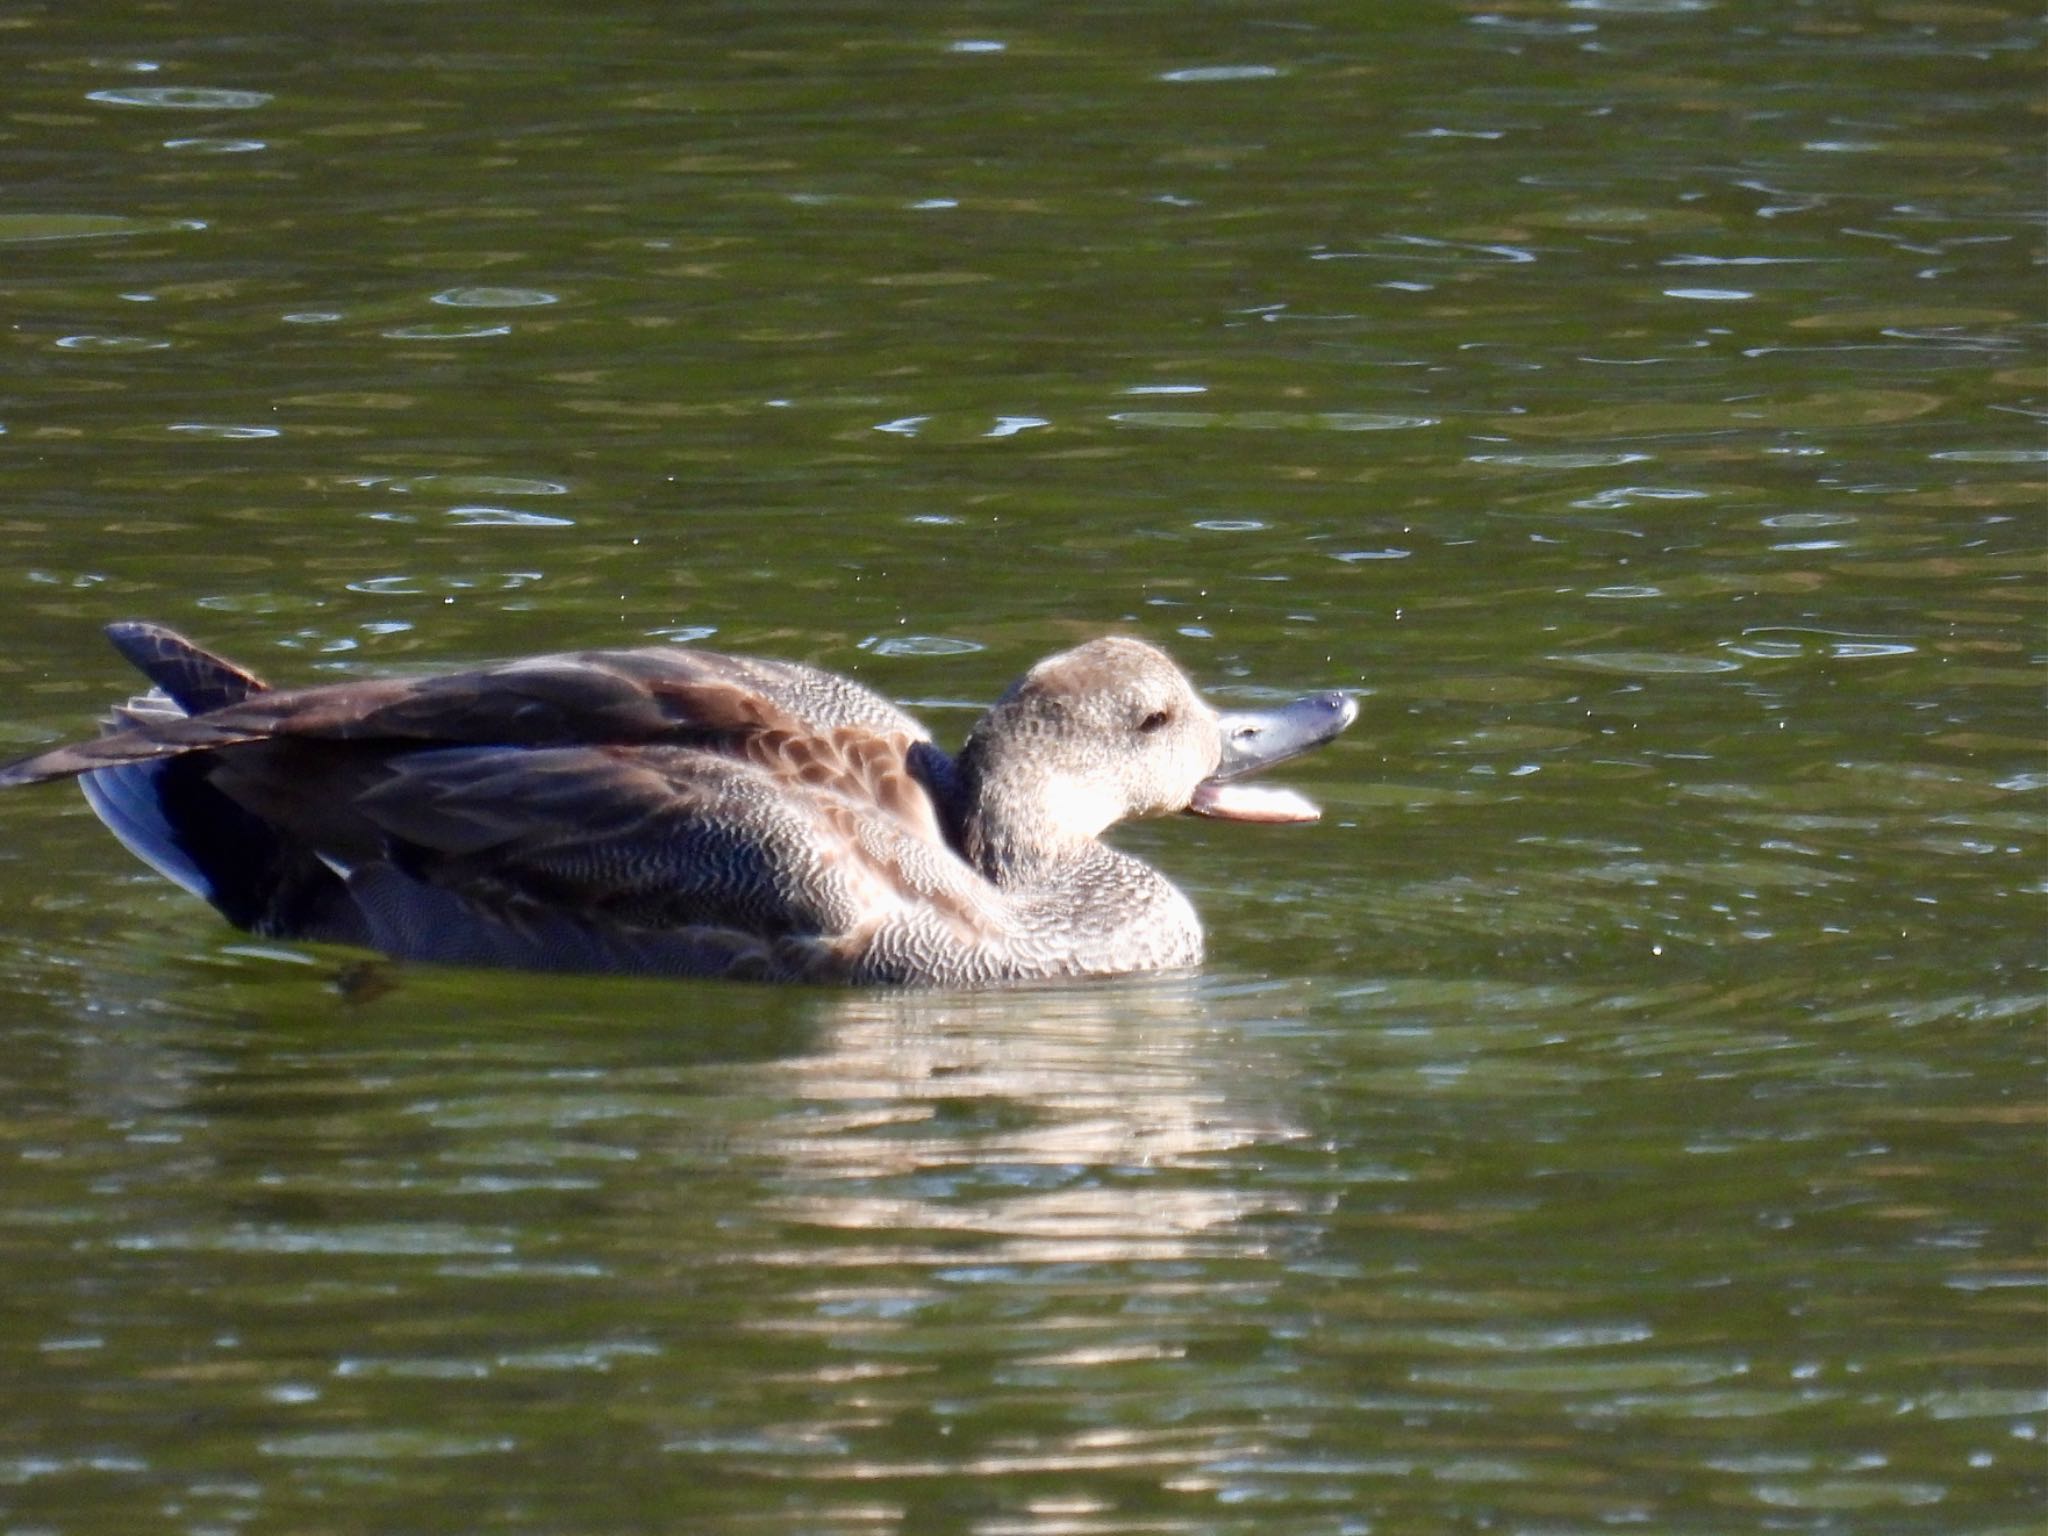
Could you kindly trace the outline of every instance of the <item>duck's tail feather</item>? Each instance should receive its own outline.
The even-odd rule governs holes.
[[[215,901],[215,883],[185,848],[163,803],[162,780],[170,764],[164,762],[134,763],[87,773],[79,778],[80,791],[96,815],[134,856],[189,892],[211,902]]]
[[[235,926],[268,937],[363,943],[363,923],[340,878],[313,851],[213,787],[203,758],[175,757],[98,769],[79,776],[79,785],[90,807],[120,842],[143,863],[210,904]]]
[[[131,622],[110,625],[106,633],[116,649],[156,686],[112,709],[106,733],[93,740],[60,746],[0,769],[0,787],[75,775],[91,809],[134,856],[181,887],[209,902],[232,924],[263,935],[361,942],[362,924],[339,878],[313,854],[212,786],[204,758],[181,756],[193,748],[250,739],[247,731],[209,732],[202,716],[268,690],[262,679],[159,624]]]
[[[137,764],[141,765],[186,751],[256,739],[260,730],[211,726],[205,716],[269,690],[267,684],[254,674],[202,648],[165,626],[140,621],[111,624],[106,632],[115,649],[155,684],[155,690],[114,708],[107,732],[91,740],[65,744],[0,766],[0,789]]]
[[[110,624],[104,632],[116,650],[168,696],[185,715],[200,715],[244,700],[252,694],[267,691],[268,685],[255,674],[205,649],[166,626],[139,620]]]

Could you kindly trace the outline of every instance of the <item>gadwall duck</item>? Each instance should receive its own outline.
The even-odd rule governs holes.
[[[851,680],[801,664],[670,646],[531,657],[456,673],[278,690],[161,625],[122,623],[108,636],[157,689],[117,709],[105,734],[0,767],[0,787],[77,775],[92,809],[134,854],[245,929],[270,937],[351,943],[401,959],[532,968],[887,984],[970,985],[1183,968],[1201,960],[1202,928],[1183,893],[1147,865],[1097,840],[1117,820],[1176,812],[1272,823],[1315,820],[1317,808],[1294,792],[1241,784],[1244,776],[1330,740],[1356,717],[1354,700],[1328,691],[1264,712],[1218,714],[1163,652],[1132,638],[1098,638],[1040,662],[1003,694],[950,759],[911,716]]]

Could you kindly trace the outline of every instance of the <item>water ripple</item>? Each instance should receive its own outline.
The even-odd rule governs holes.
[[[509,1437],[467,1436],[451,1432],[365,1429],[316,1431],[273,1437],[260,1441],[257,1448],[263,1455],[283,1458],[325,1460],[358,1460],[372,1462],[454,1458],[508,1454],[517,1448],[517,1441]]]
[[[1227,65],[1189,67],[1164,72],[1154,77],[1162,81],[1176,83],[1211,83],[1276,78],[1287,72],[1278,67],[1267,65]]]
[[[63,213],[14,212],[0,214],[0,245],[129,237],[176,231],[196,231],[208,228],[204,219]]]
[[[1626,673],[1656,676],[1697,675],[1732,672],[1741,669],[1741,663],[1729,659],[1643,651],[1556,653],[1546,659],[1562,665],[1596,671]]]
[[[254,91],[218,88],[162,86],[110,88],[88,92],[85,98],[98,103],[172,110],[249,110],[266,105],[273,99],[270,94]]]
[[[1227,412],[1154,410],[1114,412],[1108,418],[1119,425],[1174,429],[1219,428],[1262,431],[1315,430],[1352,432],[1402,430],[1438,425],[1439,418],[1431,416],[1360,412],[1297,412],[1270,410]]]
[[[511,287],[465,287],[447,290],[433,295],[430,302],[444,306],[462,308],[518,308],[547,306],[559,302],[559,296],[543,290]]]

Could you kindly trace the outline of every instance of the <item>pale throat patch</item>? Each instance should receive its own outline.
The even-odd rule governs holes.
[[[1048,775],[1044,784],[1041,802],[1050,816],[1065,834],[1078,838],[1092,838],[1127,814],[1127,807],[1116,785],[1062,773]]]

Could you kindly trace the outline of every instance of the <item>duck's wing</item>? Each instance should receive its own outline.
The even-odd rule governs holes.
[[[408,754],[387,763],[379,781],[348,796],[345,816],[375,828],[378,854],[360,863],[335,862],[375,947],[407,958],[551,968],[655,970],[840,980],[861,972],[877,933],[901,926],[907,910],[967,948],[987,940],[997,920],[984,882],[946,847],[874,808],[892,798],[915,741],[846,728],[807,740],[805,750],[771,765],[678,747],[449,748]],[[362,842],[359,828],[305,825],[304,836],[334,846]],[[248,804],[252,788],[223,779],[223,787]]]
[[[357,680],[304,689],[267,689],[256,678],[158,626],[116,626],[115,642],[178,702],[183,713],[152,711],[119,718],[119,729],[0,767],[0,788],[89,772],[119,765],[269,740],[371,744],[393,751],[435,745],[551,746],[666,742],[730,754],[753,752],[760,737],[784,741],[847,728],[928,739],[913,718],[851,681],[798,664],[668,647],[545,655],[439,676]]]

